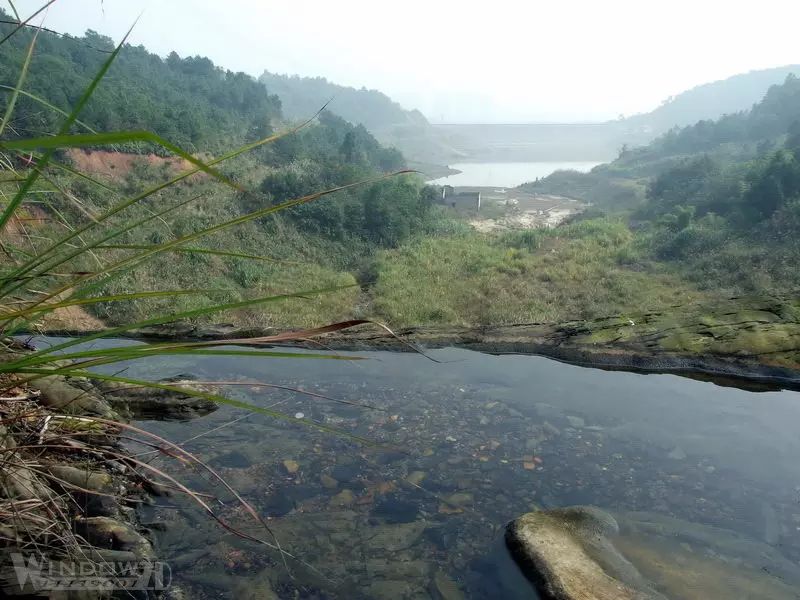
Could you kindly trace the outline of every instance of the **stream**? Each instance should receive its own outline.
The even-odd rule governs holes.
[[[210,415],[183,422],[140,421],[137,426],[179,443],[211,466],[268,520],[268,534],[225,489],[203,472],[188,469],[164,456],[154,462],[199,491],[212,495],[211,505],[235,528],[279,545],[297,558],[282,559],[278,552],[230,534],[181,494],[158,498],[142,515],[157,531],[159,550],[190,598],[537,598],[536,594],[507,555],[502,540],[506,522],[532,510],[588,503],[611,511],[630,511],[670,517],[714,531],[727,531],[771,549],[790,562],[800,562],[800,393],[788,391],[753,392],[673,375],[612,372],[570,365],[540,357],[515,355],[495,356],[457,349],[443,349],[428,354],[382,352],[336,353],[366,360],[230,357],[159,358],[126,365],[125,376],[159,378],[188,374],[202,381],[240,383],[225,389],[230,396],[288,416],[282,419],[225,405]],[[295,388],[353,404],[342,403],[283,389],[256,386],[259,382]],[[337,431],[320,431],[302,423],[306,419]],[[754,566],[764,558],[752,555]]]

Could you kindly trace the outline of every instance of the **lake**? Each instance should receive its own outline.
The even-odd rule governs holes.
[[[157,525],[160,551],[191,598],[536,598],[536,594],[507,555],[501,539],[506,522],[533,509],[588,504],[619,513],[642,515],[675,539],[676,551],[705,559],[717,552],[699,548],[696,540],[733,539],[745,555],[744,565],[784,586],[781,568],[800,561],[800,393],[789,391],[754,392],[667,374],[643,374],[583,368],[536,356],[496,356],[458,349],[432,350],[436,362],[418,354],[385,352],[337,353],[342,358],[364,357],[360,361],[218,356],[161,358],[128,365],[126,376],[156,378],[189,374],[201,380],[239,383],[226,388],[230,396],[285,416],[278,418],[228,406],[189,422],[138,421],[137,425],[179,443],[212,467],[268,520],[270,534],[252,520],[228,492],[201,470],[188,469],[146,447],[136,449],[191,487],[210,496],[213,508],[231,525],[252,535],[274,539],[297,558],[287,560],[291,577],[276,552],[232,535],[181,495],[157,499],[157,505],[144,509],[143,519]],[[321,431],[302,423],[303,419],[335,431]],[[285,389],[258,387],[258,382],[282,385]],[[691,598],[723,598],[707,592]]]
[[[460,173],[436,179],[428,182],[437,185],[499,187],[505,188],[514,187],[549,175],[558,170],[575,170],[583,172],[588,172],[600,162],[512,162],[490,163],[460,163],[448,165],[452,168],[461,171]]]

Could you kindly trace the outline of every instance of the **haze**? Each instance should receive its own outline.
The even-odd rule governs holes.
[[[796,24],[800,15],[800,3],[790,0],[764,0],[756,5],[718,0],[655,2],[637,0],[534,2],[500,0],[490,3],[409,0],[401,3],[343,0],[335,2],[296,0],[290,2],[153,0],[59,0],[47,11],[44,26],[77,35],[89,27],[118,40],[141,13],[130,40],[164,56],[173,49],[181,55],[205,55],[224,67],[258,76],[264,70],[308,76],[323,76],[339,84],[380,89],[408,108],[418,108],[433,122],[563,122],[604,120],[651,110],[668,97],[699,84],[755,69],[800,62],[800,48],[796,42]],[[25,0],[14,3],[25,17],[39,7],[38,0]]]

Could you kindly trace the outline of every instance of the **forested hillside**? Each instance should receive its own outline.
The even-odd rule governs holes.
[[[418,110],[407,110],[380,91],[363,88],[359,89],[335,84],[322,77],[305,77],[276,74],[265,71],[259,78],[269,92],[277,95],[283,103],[284,113],[288,118],[298,120],[307,118],[327,103],[329,111],[354,124],[362,125],[384,144],[398,148],[409,160],[419,163],[446,164],[458,154]]]
[[[179,57],[174,51],[165,60],[141,47],[128,46],[111,67],[105,80],[97,89],[82,114],[82,120],[96,129],[105,131],[139,129],[150,130],[192,151],[214,151],[265,135],[280,117],[280,101],[248,75],[223,70],[204,57]],[[75,38],[42,32],[38,37],[35,52],[28,70],[26,91],[64,110],[73,106],[114,47],[113,40],[89,30],[84,36]],[[52,132],[63,117],[56,112],[47,110],[27,96],[21,96],[10,127],[20,135],[40,135]],[[0,58],[0,81],[5,96],[16,83],[33,33],[29,31],[16,34],[5,43]]]
[[[782,83],[789,74],[800,75],[800,65],[789,65],[775,68],[759,70],[736,75],[726,79],[703,84],[665,100],[663,104],[649,113],[628,117],[623,123],[625,127],[635,129],[646,129],[657,134],[662,133],[674,127],[682,127],[692,125],[700,121],[717,119],[725,115],[737,113],[748,110],[762,100],[767,89],[774,85]]]
[[[405,125],[424,126],[428,125],[426,118],[418,110],[406,110],[382,92],[365,88],[358,89],[335,84],[322,77],[302,77],[295,75],[281,75],[265,71],[258,79],[272,93],[276,94],[284,104],[284,112],[287,117],[293,119],[304,119],[313,114],[329,101],[332,112],[353,123],[363,125],[369,129],[380,129],[395,125]]]
[[[298,197],[357,182],[370,181],[268,218],[245,222],[234,230],[224,230],[204,241],[186,261],[165,255],[109,279],[99,288],[110,294],[157,289],[165,285],[214,288],[230,301],[262,294],[345,286],[317,302],[288,301],[268,314],[260,310],[231,316],[247,323],[316,324],[350,311],[358,291],[355,279],[369,276],[369,259],[378,249],[395,247],[411,236],[434,226],[440,217],[433,206],[436,193],[413,174],[379,178],[406,166],[399,151],[384,147],[365,129],[325,110],[312,124],[221,166],[243,192],[207,177],[197,177],[160,192],[157,203],[132,206],[121,215],[123,222],[147,217],[155,207],[175,207],[169,223],[155,219],[120,236],[117,246],[147,247]],[[164,60],[140,47],[125,45],[80,116],[82,123],[99,131],[142,129],[155,132],[189,152],[211,158],[291,126],[282,114],[280,101],[251,76],[222,70],[205,57],[180,58],[173,52]],[[112,168],[92,173],[92,149],[57,153],[57,159],[87,172],[79,174],[61,169],[48,173],[36,203],[29,205],[35,233],[17,241],[30,253],[54,237],[60,237],[88,215],[102,214],[122,198],[133,196],[173,175],[176,164],[153,157],[151,153],[170,154],[160,146],[129,143],[103,147],[102,159],[111,160]],[[9,139],[53,134],[114,48],[111,40],[91,31],[78,39],[40,30],[34,46],[27,78],[4,136]],[[161,309],[193,308],[216,300],[212,293],[122,304],[94,305],[93,311],[114,323]],[[5,93],[0,96],[0,111],[5,111],[35,32],[23,29],[10,38],[0,56],[0,77]],[[96,250],[98,261],[126,255],[124,248]],[[1,192],[12,196],[17,183],[6,177]],[[18,167],[29,165],[29,158],[19,156]],[[0,37],[13,27],[0,23]],[[197,282],[197,268],[203,272],[205,281]],[[74,266],[77,270],[91,268],[89,263]]]
[[[702,286],[726,286],[738,291],[788,291],[800,286],[800,271],[796,268],[800,255],[800,79],[790,74],[781,85],[771,86],[763,100],[748,111],[668,132],[646,147],[623,151],[617,160],[585,174],[564,171],[522,187],[530,191],[566,194],[592,202],[597,210],[625,216],[637,230],[641,247],[653,259],[675,263],[686,276]]]

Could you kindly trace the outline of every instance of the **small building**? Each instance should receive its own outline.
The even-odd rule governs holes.
[[[446,185],[442,187],[442,202],[447,206],[459,209],[469,209],[480,210],[481,204],[481,191],[465,191],[457,192],[453,186]]]

